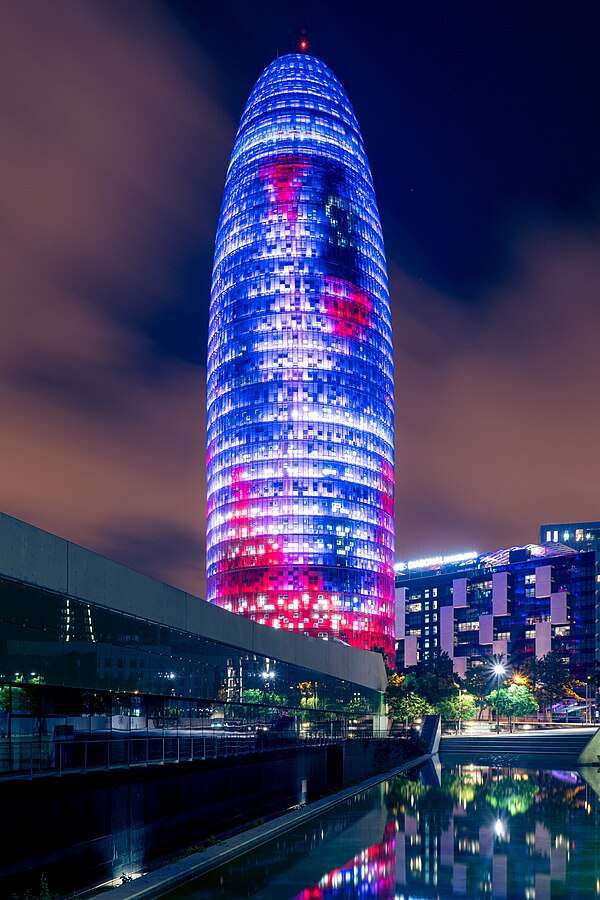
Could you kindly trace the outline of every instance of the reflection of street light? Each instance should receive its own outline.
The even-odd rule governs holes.
[[[497,716],[497,733],[500,733],[500,723],[499,700],[499,693],[501,677],[506,674],[506,669],[504,665],[500,662],[496,662],[492,667],[493,672],[496,674],[497,680],[497,695],[496,700],[497,708],[496,712]]]
[[[272,689],[272,684],[275,677],[275,672],[273,671],[266,670],[260,673],[263,680],[263,700],[267,699],[266,698],[266,694],[268,689],[268,684],[271,683],[271,691]]]

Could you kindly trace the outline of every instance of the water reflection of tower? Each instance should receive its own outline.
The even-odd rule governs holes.
[[[344,865],[329,872],[320,879],[318,883],[302,891],[292,900],[332,900],[343,897],[378,898],[378,900],[395,900],[395,860],[396,844],[395,821],[390,819],[386,826],[382,841],[366,848]]]

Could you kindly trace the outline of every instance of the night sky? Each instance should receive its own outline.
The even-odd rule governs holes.
[[[0,121],[2,324],[0,331],[0,509],[202,596],[204,592],[205,353],[212,250],[225,174],[239,118],[255,80],[277,53],[295,52],[300,29],[306,28],[311,51],[333,68],[354,106],[370,159],[387,250],[395,334],[396,376],[396,559],[473,549],[481,551],[535,540],[540,522],[600,519],[600,352],[600,4],[591,2],[250,2],[112,2],[108,0],[25,0],[0,5]]]

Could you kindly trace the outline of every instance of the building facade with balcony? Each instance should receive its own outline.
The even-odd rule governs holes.
[[[600,522],[596,521],[584,522],[557,523],[540,525],[539,541],[558,541],[578,551],[594,551],[596,558],[595,580],[596,600],[596,619],[595,623],[596,637],[596,661],[600,666]]]
[[[455,672],[462,676],[475,664],[490,657],[502,657],[517,667],[531,657],[540,658],[556,648],[562,651],[573,677],[582,680],[592,673],[597,653],[596,616],[596,554],[592,549],[577,550],[557,542],[544,542],[480,555],[472,554],[451,562],[440,559],[398,565],[396,574],[397,665],[406,668],[425,662],[440,652],[446,652],[452,660]]]

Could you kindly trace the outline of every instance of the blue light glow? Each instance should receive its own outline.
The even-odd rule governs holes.
[[[341,85],[324,63],[302,53],[277,58],[261,75],[245,108],[231,156],[215,245],[208,346],[207,427],[207,595],[209,600],[264,624],[299,633],[338,638],[358,647],[381,646],[393,654],[394,457],[393,452],[393,362],[390,306],[382,235],[371,176],[356,118]]]

